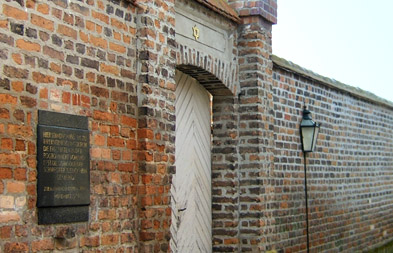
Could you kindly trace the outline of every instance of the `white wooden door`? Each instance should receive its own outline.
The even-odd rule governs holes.
[[[177,70],[176,75],[176,141],[176,151],[175,155],[176,159],[176,173],[173,178],[171,191],[172,199],[172,203],[171,248],[173,252],[185,253],[196,252],[212,252],[212,234],[211,229],[212,225],[211,208],[211,122],[210,97],[208,92],[193,78]]]

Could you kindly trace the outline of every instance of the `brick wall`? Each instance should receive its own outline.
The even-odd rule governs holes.
[[[264,28],[264,24],[259,23],[243,24],[239,39],[239,54],[240,72],[239,76],[241,91],[239,98],[238,121],[239,141],[238,147],[239,159],[239,201],[240,223],[239,228],[241,248],[244,251],[264,251],[269,249],[272,220],[272,211],[269,204],[273,193],[270,178],[273,159],[273,121],[271,108],[273,103],[271,94],[272,90],[271,82],[272,64],[266,56],[271,54],[271,31]]]
[[[393,128],[392,103],[375,98],[371,95],[314,74],[304,73],[303,69],[295,65],[291,65],[279,58],[275,58],[273,78],[273,92],[275,120],[274,128],[275,154],[274,172],[275,178],[275,218],[277,239],[276,248],[289,252],[296,252],[306,248],[305,226],[305,204],[303,158],[300,143],[299,126],[302,116],[303,103],[307,105],[312,114],[312,118],[317,122],[322,123],[316,150],[308,155],[307,164],[309,201],[310,241],[312,252],[327,252],[334,251],[347,252],[362,251],[390,241],[393,233],[392,220],[393,195],[392,191],[393,179],[392,164],[393,142]]]
[[[175,171],[174,163],[175,147],[175,80],[176,52],[174,6],[174,1],[158,1],[141,1],[138,5],[138,19],[137,24],[139,41],[138,70],[139,77],[138,100],[138,113],[139,117],[137,137],[139,146],[138,163],[138,173],[141,180],[138,190],[138,206],[140,222],[139,234],[140,252],[165,252],[169,250],[171,213],[170,204],[170,192],[171,176]]]
[[[205,81],[207,89],[220,88],[213,95],[213,146],[212,155],[213,251],[221,252],[306,251],[303,161],[298,130],[303,103],[307,103],[314,119],[322,124],[317,150],[309,155],[308,166],[311,245],[315,252],[343,251],[352,252],[387,243],[393,234],[391,209],[393,202],[392,190],[392,104],[307,72],[271,55],[271,25],[276,22],[276,0],[248,1],[232,0],[229,4],[240,13],[241,24],[215,16],[234,31],[233,60],[239,64],[221,64],[226,70],[220,73],[220,59],[210,58],[197,50],[177,44],[175,37],[175,1],[153,1],[87,0],[17,1],[1,1],[0,11],[0,252],[70,251],[149,252],[168,251],[170,236],[170,183],[174,168],[175,132],[175,68],[180,69]],[[91,200],[89,222],[48,226],[37,225],[36,194],[36,134],[38,109],[87,116],[89,120],[91,159]],[[213,17],[218,14],[203,7],[203,13]]]
[[[243,11],[251,6],[261,9],[248,1],[231,2],[232,7],[237,8],[238,13],[243,13],[241,21],[242,25],[238,26],[237,43],[239,70],[239,93],[231,96],[213,96],[213,172],[212,176],[213,188],[213,252],[262,252],[272,249],[273,211],[270,204],[273,199],[273,191],[271,178],[271,170],[273,162],[273,121],[271,108],[273,104],[272,89],[272,63],[269,57],[271,53],[271,21],[266,19],[262,13]]]
[[[137,127],[136,36],[136,7],[125,1],[76,1],[55,0],[51,1],[2,1],[0,5],[0,105],[0,252],[13,252],[17,251],[30,252],[75,249],[82,251],[108,250],[116,248],[123,251],[134,251],[137,247],[139,222],[137,209],[139,186],[143,180],[139,176]],[[91,201],[89,222],[69,225],[37,226],[36,199],[36,143],[37,109],[61,112],[88,117],[91,143]]]

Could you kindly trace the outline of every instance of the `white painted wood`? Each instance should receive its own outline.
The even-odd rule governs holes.
[[[171,191],[172,199],[172,203],[171,248],[172,252],[188,253],[197,252],[212,252],[212,234],[211,229],[212,225],[211,208],[211,122],[210,97],[208,92],[193,78],[179,71],[176,71],[176,82],[177,86],[176,91],[176,151],[176,173],[173,178]]]

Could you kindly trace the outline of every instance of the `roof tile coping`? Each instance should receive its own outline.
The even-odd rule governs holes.
[[[198,2],[206,7],[223,16],[237,23],[240,23],[240,18],[236,11],[224,0],[196,0],[194,1]],[[137,6],[139,6],[138,0],[128,0],[128,1]]]
[[[274,64],[282,68],[298,74],[311,79],[315,80],[329,87],[343,91],[351,94],[357,97],[376,103],[392,108],[393,108],[393,102],[380,97],[368,91],[366,91],[360,88],[351,86],[340,82],[331,78],[326,77],[313,72],[313,71],[304,68],[292,62],[279,57],[275,55],[272,55],[272,60]]]
[[[231,7],[229,5],[226,0],[196,0],[196,1],[214,11],[237,23],[240,23],[240,19],[238,15],[235,10]]]

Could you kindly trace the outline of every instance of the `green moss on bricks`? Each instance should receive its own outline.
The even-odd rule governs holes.
[[[368,251],[368,253],[388,253],[393,252],[393,241],[390,241],[390,242],[381,246],[380,246]]]

